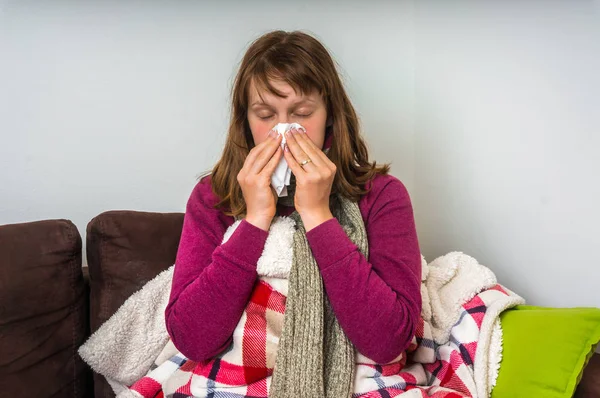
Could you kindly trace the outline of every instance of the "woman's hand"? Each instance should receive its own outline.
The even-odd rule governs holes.
[[[286,133],[286,148],[284,156],[296,179],[296,188],[294,201],[295,207],[303,221],[306,231],[310,230],[333,217],[329,207],[329,198],[336,173],[336,167],[321,149],[317,147],[305,133],[300,130],[293,129]],[[301,167],[301,163],[310,159],[310,161]]]
[[[266,140],[252,149],[246,159],[242,168],[237,176],[237,180],[241,187],[247,210],[246,215],[246,221],[261,229],[268,231],[272,220],[276,213],[276,208],[277,196],[275,191],[271,186],[271,177],[282,155],[281,143],[282,137],[272,130]]]

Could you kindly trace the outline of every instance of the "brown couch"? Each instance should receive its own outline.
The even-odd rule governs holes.
[[[126,298],[174,262],[184,215],[125,211],[110,211],[95,217],[87,227],[87,257],[90,271],[81,267],[81,238],[75,226],[68,220],[55,220],[0,226],[0,397],[114,397],[112,390],[102,376],[93,373],[77,355],[77,349],[89,335],[113,314]],[[600,355],[596,354],[588,364],[576,396],[600,398]]]

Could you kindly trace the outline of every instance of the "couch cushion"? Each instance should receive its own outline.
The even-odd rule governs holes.
[[[50,220],[37,222],[0,226],[0,353],[0,395],[8,397],[80,397],[89,396],[91,372],[75,352],[85,339],[87,324],[87,307],[81,267],[81,238],[75,226],[68,220]]]
[[[96,216],[87,226],[87,256],[89,269],[91,294],[90,299],[90,321],[92,332],[114,314],[127,298],[159,273],[174,263],[183,223],[183,213],[152,213],[128,211],[109,211]],[[94,374],[96,397],[114,397],[112,390],[101,375]]]
[[[503,346],[502,361],[496,386],[492,392],[492,398],[514,397],[517,390],[521,396],[552,398],[571,398],[582,378],[584,367],[590,359],[600,339],[600,308],[553,308],[522,305],[506,311],[501,314],[503,334]]]

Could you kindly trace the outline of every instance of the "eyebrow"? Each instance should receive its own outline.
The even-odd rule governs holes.
[[[306,103],[316,103],[316,101],[306,98],[305,98],[291,105],[296,106]],[[256,101],[250,106],[253,107],[257,105],[268,106],[271,106],[268,104],[260,101]]]

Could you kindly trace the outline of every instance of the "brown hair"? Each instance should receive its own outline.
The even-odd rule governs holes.
[[[379,165],[375,162],[369,163],[367,147],[360,134],[358,117],[347,95],[336,69],[334,62],[324,46],[314,37],[299,31],[287,32],[278,30],[265,34],[251,44],[243,58],[232,88],[232,103],[231,116],[228,134],[222,156],[213,168],[211,180],[213,192],[221,199],[216,206],[223,209],[228,215],[239,216],[245,214],[246,208],[241,189],[237,181],[237,176],[249,152],[255,146],[247,118],[250,85],[254,83],[260,95],[260,90],[265,89],[277,96],[285,97],[269,83],[269,79],[280,79],[288,83],[298,93],[304,95],[317,90],[326,103],[328,119],[333,123],[327,127],[326,136],[332,135],[331,147],[327,155],[336,166],[337,170],[331,193],[339,193],[352,200],[356,201],[367,192],[364,185],[377,174],[388,174],[389,164]]]

